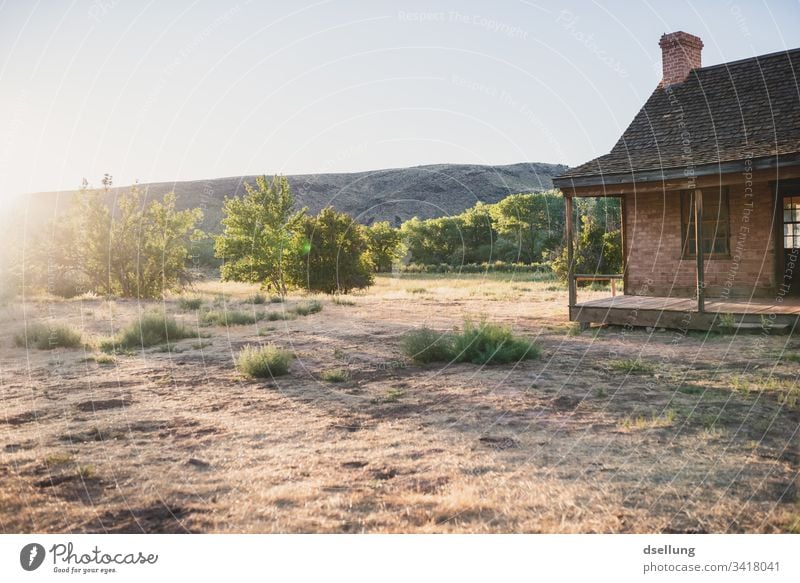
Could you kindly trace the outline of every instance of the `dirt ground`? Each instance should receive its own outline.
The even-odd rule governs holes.
[[[578,331],[566,321],[566,291],[554,282],[528,281],[531,276],[414,276],[380,277],[375,287],[340,304],[322,296],[323,312],[290,320],[235,326],[199,327],[197,313],[179,308],[178,298],[150,304],[124,300],[31,298],[0,307],[0,530],[7,532],[781,532],[799,531],[800,407],[796,382],[800,367],[800,342],[790,336],[681,334],[677,331],[612,328]],[[461,324],[465,316],[507,324],[542,347],[540,359],[502,366],[414,364],[401,353],[398,342],[405,331],[423,325],[445,331]],[[159,305],[202,335],[178,342],[173,351],[158,347],[116,356],[116,362],[97,364],[92,344]],[[245,379],[233,367],[233,357],[244,345],[271,341],[296,353],[289,375],[268,381]],[[43,350],[15,346],[14,336],[30,322],[63,321],[83,331],[86,348]],[[308,298],[291,296],[285,304],[244,304],[256,287],[207,281],[194,290],[210,304],[253,313],[285,310]],[[321,380],[322,372],[345,369],[348,378],[340,384]],[[581,298],[604,293],[581,291]]]

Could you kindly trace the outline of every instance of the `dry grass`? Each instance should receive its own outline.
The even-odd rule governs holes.
[[[137,322],[139,303],[86,298],[80,302],[43,300],[0,307],[0,363],[3,406],[0,419],[0,527],[3,532],[635,532],[785,532],[797,530],[798,414],[791,397],[800,364],[775,356],[796,348],[786,337],[704,337],[607,329],[571,336],[565,318],[566,292],[555,283],[526,276],[383,276],[351,306],[326,305],[322,313],[274,322],[274,327],[232,326],[213,331],[213,342],[179,341],[175,350],[117,354],[114,366],[96,366],[83,351],[23,351],[12,346],[20,319],[52,317],[93,337],[108,336]],[[400,339],[414,327],[448,331],[484,317],[536,342],[541,358],[490,367],[453,363],[416,365],[403,356]],[[266,383],[243,379],[234,366],[241,349],[264,341],[295,353],[290,373]],[[219,311],[255,296],[258,287],[206,280],[195,290]],[[176,297],[162,306],[177,325],[196,332],[200,314],[182,310]],[[289,313],[312,298],[293,294],[269,312]],[[629,374],[637,361],[651,367],[645,374]],[[581,289],[582,300],[603,293]],[[347,382],[334,382],[344,370]]]

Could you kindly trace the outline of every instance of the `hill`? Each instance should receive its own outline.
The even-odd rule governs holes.
[[[493,166],[453,164],[441,164],[350,173],[287,175],[300,206],[306,206],[314,213],[329,205],[346,212],[366,224],[379,220],[388,220],[395,226],[412,217],[429,218],[462,212],[479,201],[493,203],[512,193],[541,191],[552,188],[552,178],[568,169],[563,165],[540,163],[520,163],[511,165]],[[203,228],[209,232],[218,232],[222,204],[226,196],[238,196],[244,193],[243,182],[254,183],[255,175],[192,181],[140,184],[150,198],[159,198],[171,191],[175,191],[179,208],[200,207],[204,210]],[[77,191],[36,193],[20,197],[17,202],[26,212],[29,226],[41,217],[50,218],[66,207]],[[112,188],[111,196],[129,189],[125,186]]]

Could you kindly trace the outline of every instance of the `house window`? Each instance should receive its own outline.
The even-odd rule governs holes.
[[[784,215],[783,219],[784,227],[784,249],[795,249],[800,248],[800,196],[785,196],[783,199],[783,211]]]
[[[730,254],[729,241],[729,234],[728,191],[726,187],[722,189],[708,189],[702,191],[703,212],[702,229],[702,250],[705,255],[714,256],[725,256]],[[696,240],[694,205],[694,191],[681,191],[682,227],[683,256],[696,256],[697,251]]]

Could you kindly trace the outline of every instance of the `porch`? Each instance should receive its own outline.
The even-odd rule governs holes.
[[[800,318],[800,298],[756,299],[706,298],[701,312],[696,298],[678,298],[626,295],[616,295],[576,303],[570,310],[570,319],[584,326],[591,324],[609,324],[627,326],[661,327],[677,329],[700,330],[728,329],[757,331],[766,330],[775,333],[792,333]]]

